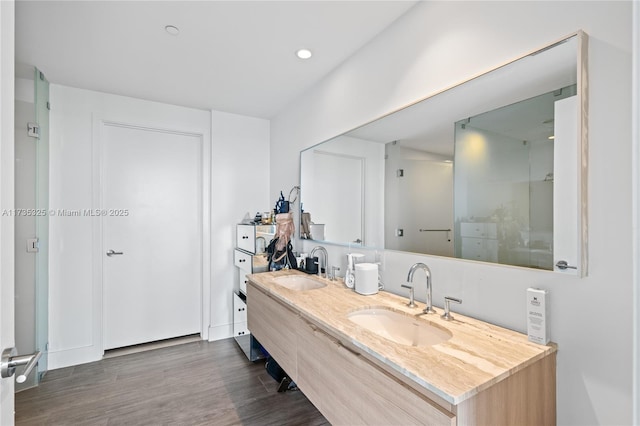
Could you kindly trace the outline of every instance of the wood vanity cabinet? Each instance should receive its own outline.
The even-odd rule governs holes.
[[[555,353],[543,358],[457,404],[451,404],[439,396],[416,384],[410,385],[368,358],[361,350],[342,342],[301,313],[270,296],[250,281],[248,287],[248,326],[251,331],[297,384],[299,388],[327,419],[332,424],[341,425],[390,424],[414,425],[555,425]]]
[[[347,424],[422,425],[426,424],[449,425],[455,424],[455,416],[437,406],[427,398],[406,386],[355,352],[342,345],[339,341],[307,321],[300,319],[297,325],[298,363],[298,378],[296,383],[332,424]]]
[[[250,332],[259,340],[262,345],[295,382],[297,380],[296,353],[296,331],[294,326],[297,319],[297,314],[260,291],[253,288],[250,282],[247,288],[247,302],[248,306],[247,313],[248,324]],[[260,336],[264,337],[269,343],[265,345]]]

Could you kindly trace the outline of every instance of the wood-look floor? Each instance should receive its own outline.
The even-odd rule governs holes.
[[[299,390],[277,393],[277,384],[265,371],[263,361],[249,362],[232,338],[214,342],[202,341],[116,357],[92,363],[52,371],[47,374],[39,387],[20,392],[16,396],[16,425],[329,425],[326,420]]]

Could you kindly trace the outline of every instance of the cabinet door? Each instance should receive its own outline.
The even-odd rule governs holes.
[[[361,386],[359,372],[353,369],[349,361],[344,359],[344,354],[340,353],[337,341],[302,319],[298,331],[298,378],[295,382],[308,398],[328,420],[332,424],[362,425],[366,423],[361,413],[369,391]]]
[[[255,238],[255,226],[251,225],[237,225],[236,243],[236,247],[251,253],[256,253]]]
[[[297,348],[296,327],[298,315],[283,305],[256,288],[249,282],[247,289],[247,311],[248,327],[251,333],[278,363],[282,368],[293,380],[297,382],[297,373],[296,354]]]
[[[355,424],[451,425],[455,424],[455,415],[437,406],[427,398],[412,390],[366,359],[342,345],[338,340],[301,318],[298,330],[298,386],[332,424]]]

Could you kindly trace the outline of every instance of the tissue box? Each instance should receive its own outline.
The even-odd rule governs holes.
[[[548,314],[549,295],[548,291],[534,288],[529,288],[527,291],[527,326],[528,340],[532,342],[545,345],[550,341]]]

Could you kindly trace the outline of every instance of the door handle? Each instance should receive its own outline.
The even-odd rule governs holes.
[[[123,252],[117,252],[111,249],[106,252],[107,256],[110,257],[116,255],[123,255]]]
[[[30,373],[37,364],[43,353],[39,351],[29,355],[17,355],[17,349],[14,347],[3,350],[1,358],[1,377],[5,378],[13,376],[17,366],[26,365],[25,369],[22,374],[17,377],[16,380],[19,384],[25,382]]]
[[[572,269],[578,269],[576,268],[578,267],[569,265],[567,261],[561,260],[557,262],[555,266],[559,269],[561,270]]]

